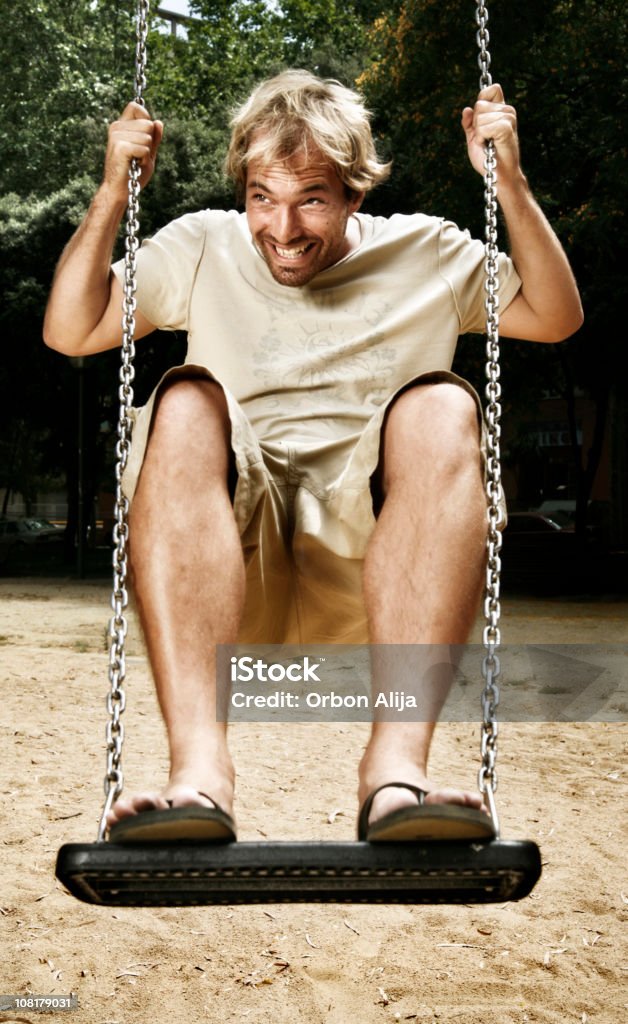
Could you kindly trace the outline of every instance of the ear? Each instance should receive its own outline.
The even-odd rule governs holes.
[[[354,192],[352,191],[349,196],[349,209],[350,215],[358,212],[364,200],[365,196],[365,192]]]

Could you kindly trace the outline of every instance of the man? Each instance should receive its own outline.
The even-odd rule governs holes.
[[[171,774],[165,790],[119,798],[109,816],[111,840],[132,841],[177,837],[234,840],[234,772],[223,723],[216,722],[215,645],[240,640],[263,642],[371,642],[376,683],[385,684],[392,650],[424,650],[465,642],[476,614],[483,579],[487,519],[477,395],[449,370],[459,333],[484,327],[483,247],[450,224],[423,215],[374,219],[359,212],[364,195],[389,173],[376,156],[367,115],[357,94],[304,72],[289,71],[260,86],[234,117],[228,167],[245,201],[246,213],[207,211],[175,220],[144,246],[138,257],[137,338],[157,327],[188,330],[187,364],[168,373],[136,420],[124,487],[130,500],[130,551],[135,595],[169,739]],[[470,161],[482,173],[485,139],[494,138],[498,163],[499,199],[510,237],[511,258],[500,257],[501,334],[549,343],[573,334],[583,320],[579,297],[566,257],[530,192],[520,164],[515,112],[494,84],[462,116]],[[140,160],[144,187],[153,173],[163,127],[132,102],[110,130],[104,177],[89,212],[60,260],[43,329],[47,344],[70,355],[85,355],[121,344],[122,266],[110,267],[112,248],[126,203],[129,161]],[[375,721],[359,770],[360,837],[370,841],[435,837],[490,838],[493,826],[477,793],[439,787],[427,777],[428,753],[440,702],[436,689],[429,721]]]

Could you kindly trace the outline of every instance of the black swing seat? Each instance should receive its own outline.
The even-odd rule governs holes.
[[[221,844],[175,843],[120,845],[107,842],[64,845],[58,853],[56,875],[73,896],[92,904],[124,906],[169,906],[298,902],[441,904],[491,903],[518,900],[528,895],[541,874],[540,851],[534,842],[495,840],[484,843],[451,842],[407,843],[327,842],[241,842]]]

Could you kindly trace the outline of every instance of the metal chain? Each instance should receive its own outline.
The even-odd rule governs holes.
[[[110,691],[107,698],[109,719],[106,730],[107,766],[104,784],[105,802],[99,825],[98,842],[105,839],[107,814],[122,791],[124,782],[121,762],[124,737],[124,728],[121,718],[127,704],[123,686],[126,674],[125,647],[128,626],[125,614],[128,604],[127,581],[128,501],[122,491],[122,477],[128,461],[132,428],[131,408],[133,403],[135,314],[136,310],[136,256],[139,245],[139,201],[141,168],[135,158],[129,167],[125,247],[125,271],[122,316],[123,335],[119,381],[119,414],[116,451],[116,483],[113,566],[113,585],[111,603],[114,612],[109,625],[109,671]],[[149,0],[138,0],[136,15],[135,102],[144,105],[143,93],[146,87],[146,45],[148,29]]]
[[[499,622],[501,613],[500,600],[501,551],[503,514],[500,507],[501,481],[500,437],[501,395],[499,355],[499,297],[497,229],[497,184],[495,147],[492,140],[488,140],[485,147],[484,180],[485,221],[486,329],[486,362],[487,480],[486,484],[488,521],[486,582],[484,607],[485,621],[483,640],[486,652],[482,665],[484,684],[482,696],[483,720],[481,742],[481,766],[478,777],[479,790],[487,797],[497,836],[499,825],[494,795],[497,785],[496,767],[498,727],[496,712],[499,701],[498,678],[500,674],[500,661],[497,653],[501,640]],[[478,56],[481,90],[491,85],[488,21],[488,12],[484,0],[478,0],[476,12]]]
[[[499,830],[494,794],[497,784],[496,765],[498,728],[496,710],[499,700],[498,677],[500,673],[499,644],[501,545],[499,496],[501,492],[500,439],[501,394],[499,360],[498,270],[496,180],[496,161],[494,145],[491,140],[486,145],[485,168],[485,243],[487,364],[486,413],[488,427],[487,488],[489,530],[486,581],[484,644],[487,652],[482,667],[485,684],[482,696],[483,718],[479,788],[487,797],[497,834]],[[128,604],[127,579],[128,501],[122,491],[121,481],[128,459],[132,426],[130,411],[133,401],[136,270],[136,255],[139,244],[139,164],[133,159],[129,172],[125,249],[125,279],[123,303],[123,335],[119,393],[120,403],[118,429],[114,539],[112,608],[114,612],[109,628],[109,677],[111,688],[106,702],[110,718],[106,732],[107,745],[106,798],[99,827],[98,840],[103,841],[106,830],[106,815],[123,789],[123,774],[121,764],[124,729],[121,717],[127,703],[123,686],[126,674],[125,643],[128,628],[125,613]],[[143,105],[144,99],[149,0],[138,0],[136,20],[135,100]],[[488,13],[484,0],[478,0],[476,14],[481,89],[491,85],[488,23]]]

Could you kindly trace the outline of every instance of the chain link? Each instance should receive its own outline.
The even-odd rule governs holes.
[[[125,645],[128,627],[125,614],[128,604],[127,580],[128,568],[128,501],[122,491],[122,477],[128,461],[132,429],[131,407],[133,402],[135,317],[136,309],[136,257],[139,246],[139,202],[141,169],[137,161],[133,160],[129,169],[125,246],[125,271],[122,313],[123,339],[118,393],[120,402],[116,450],[116,498],[114,508],[113,551],[113,585],[111,601],[113,613],[109,626],[109,673],[110,691],[107,697],[108,722],[106,732],[107,764],[104,784],[105,800],[98,831],[98,842],[105,839],[107,813],[123,789],[124,781],[121,761],[125,730],[121,719],[127,699],[123,687],[126,674]],[[138,0],[136,15],[135,102],[144,105],[143,93],[146,87],[146,70],[149,0]]]
[[[500,660],[497,653],[500,643],[500,593],[502,513],[499,504],[501,489],[500,441],[501,395],[499,360],[499,323],[497,221],[497,181],[494,143],[488,140],[485,158],[485,247],[487,364],[487,483],[488,523],[484,643],[487,652],[482,667],[485,685],[482,697],[483,719],[481,750],[482,763],[478,780],[480,791],[487,796],[497,835],[499,831],[494,798],[497,782],[496,766],[498,727],[496,712],[499,701]],[[122,755],[124,728],[121,718],[127,704],[123,686],[126,674],[125,643],[128,628],[125,613],[128,603],[127,581],[128,501],[122,491],[122,477],[129,457],[132,422],[130,411],[133,399],[136,272],[136,256],[139,245],[139,165],[134,159],[129,170],[128,199],[126,222],[122,360],[120,371],[118,439],[117,446],[112,607],[114,613],[109,626],[109,670],[110,692],[107,699],[109,718],[106,733],[107,746],[106,797],[99,828],[98,841],[105,839],[107,813],[123,789]],[[138,0],[136,19],[135,100],[142,105],[146,81],[146,46],[148,27],[149,0]],[[476,12],[480,90],[491,84],[488,21],[488,12],[484,0],[478,0]]]
[[[481,765],[478,778],[479,789],[487,797],[497,836],[499,828],[494,796],[497,785],[496,765],[498,728],[496,712],[499,701],[500,660],[497,653],[501,639],[499,624],[501,612],[500,597],[501,557],[503,514],[500,507],[501,485],[500,439],[501,435],[501,391],[499,357],[499,296],[497,226],[497,183],[495,147],[492,140],[488,140],[485,147],[484,180],[485,226],[486,353],[487,481],[486,485],[488,524],[483,643],[487,652],[482,665],[484,684],[482,699],[483,721],[481,743]],[[488,21],[488,12],[484,0],[478,0],[476,11],[478,58],[481,90],[491,85]]]
[[[476,22],[478,26],[476,37],[478,49],[478,65],[480,69],[480,89],[486,88],[492,84],[492,80],[490,72],[491,57],[488,48],[490,37],[487,26],[488,20],[488,12],[485,4],[482,0],[478,0],[476,11]]]

